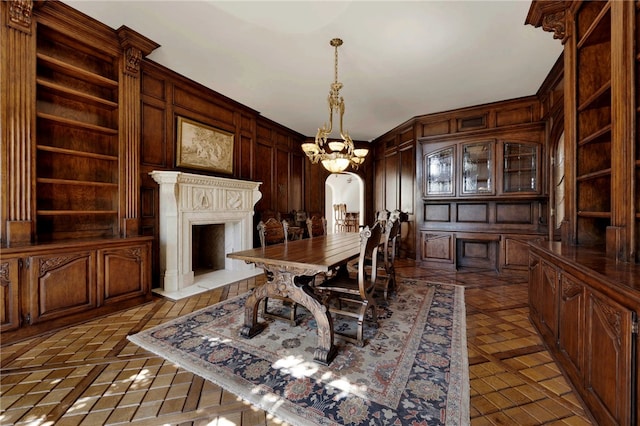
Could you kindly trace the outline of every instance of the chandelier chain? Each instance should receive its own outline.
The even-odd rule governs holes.
[[[334,64],[334,81],[337,85],[338,81],[338,46],[341,44],[336,44],[334,50],[335,61]]]

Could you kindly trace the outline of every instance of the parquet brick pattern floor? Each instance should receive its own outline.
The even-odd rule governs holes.
[[[263,275],[175,302],[160,297],[147,304],[52,333],[2,347],[0,354],[0,425],[35,425],[175,425],[248,426],[283,425],[281,421],[241,400],[234,395],[130,343],[126,336],[245,292],[264,281]],[[493,271],[444,271],[415,267],[413,261],[400,259],[396,270],[399,276],[461,285],[465,287],[471,395],[471,425],[586,425],[591,424],[575,394],[558,369],[528,320],[526,273],[499,274]]]

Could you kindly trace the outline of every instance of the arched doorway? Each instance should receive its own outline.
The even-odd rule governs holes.
[[[335,226],[333,204],[346,204],[348,212],[359,212],[359,225],[363,227],[365,218],[364,203],[364,182],[360,176],[354,173],[348,172],[329,175],[325,182],[325,216],[327,220],[327,233],[335,233]]]

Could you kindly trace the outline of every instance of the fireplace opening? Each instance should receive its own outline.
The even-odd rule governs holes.
[[[192,269],[195,275],[203,274],[209,272],[225,269],[225,224],[207,224],[205,225],[192,225]]]

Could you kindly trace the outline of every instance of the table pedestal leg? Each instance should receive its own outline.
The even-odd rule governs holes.
[[[258,322],[258,310],[260,301],[266,297],[277,296],[286,297],[308,309],[316,320],[318,335],[318,345],[314,353],[314,361],[327,365],[331,363],[336,354],[336,348],[333,344],[334,335],[332,318],[327,308],[322,303],[307,284],[296,284],[295,279],[298,275],[289,271],[271,270],[273,274],[273,280],[269,281],[263,285],[255,288],[245,303],[245,316],[244,325],[240,333],[242,337],[251,338],[258,334],[265,328],[267,324]]]

